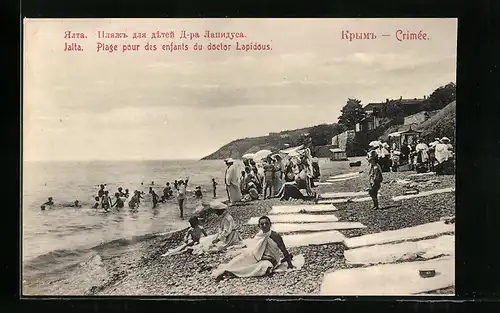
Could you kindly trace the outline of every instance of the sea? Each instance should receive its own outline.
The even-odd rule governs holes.
[[[187,219],[180,219],[178,205],[175,198],[159,204],[154,210],[148,191],[151,186],[160,196],[167,181],[172,185],[174,180],[189,178],[188,196],[192,195],[192,191],[198,185],[202,187],[204,199],[213,200],[212,177],[218,182],[217,197],[226,199],[224,181],[225,163],[220,160],[184,160],[178,161],[166,160],[156,161],[145,160],[141,161],[85,161],[23,162],[22,213],[22,272],[23,280],[43,277],[53,273],[62,272],[88,259],[96,248],[103,249],[122,245],[125,239],[131,239],[135,242],[147,239],[152,234],[159,234],[188,227]],[[100,185],[104,183],[112,196],[120,186],[124,189],[144,191],[145,195],[137,212],[131,212],[127,205],[119,211],[114,210],[108,213],[92,208]],[[185,215],[189,215],[201,202],[189,196],[185,204]],[[42,211],[40,207],[49,197],[53,197],[54,207]],[[69,207],[76,199],[82,204],[81,208]]]

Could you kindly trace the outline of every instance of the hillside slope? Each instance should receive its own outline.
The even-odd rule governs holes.
[[[427,138],[431,140],[435,138],[441,138],[445,136],[450,138],[453,143],[456,135],[456,102],[453,101],[423,123],[416,125],[411,125],[412,129],[422,131],[422,137]],[[408,130],[410,127],[409,125],[393,125],[386,129],[379,139],[386,141],[390,133]]]
[[[445,136],[449,138],[454,142],[456,134],[456,101],[453,101],[441,110],[436,114],[423,123],[417,126],[416,129],[422,131],[422,136],[432,138],[441,138]]]
[[[273,151],[283,149],[287,147],[286,145],[293,146],[302,144],[304,139],[304,135],[308,133],[312,127],[310,127],[288,131],[284,131],[280,133],[272,134],[267,136],[239,139],[233,141],[225,145],[213,153],[201,159],[203,160],[222,159],[229,158],[240,159],[244,154],[257,152],[263,149],[267,149]]]

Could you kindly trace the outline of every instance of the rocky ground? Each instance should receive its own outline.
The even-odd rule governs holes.
[[[324,273],[353,266],[346,264],[343,256],[344,246],[339,244],[290,248],[292,255],[304,254],[306,262],[302,269],[298,271],[276,274],[272,277],[254,278],[236,278],[224,280],[216,283],[210,275],[212,269],[229,260],[225,258],[225,253],[215,254],[208,256],[197,256],[185,254],[166,257],[159,256],[165,251],[178,245],[184,233],[178,232],[170,235],[157,237],[141,244],[128,256],[122,256],[102,261],[109,270],[109,279],[101,285],[90,288],[86,294],[105,295],[314,295],[318,294]],[[393,202],[390,197],[403,194],[407,188],[395,182],[399,179],[409,179],[408,175],[415,172],[402,172],[400,173],[384,173],[384,182],[380,191],[382,195],[380,199],[382,210],[373,211],[371,202],[336,204],[339,209],[335,214],[342,221],[359,221],[368,227],[363,229],[349,230],[340,230],[345,236],[350,237],[413,226],[438,221],[441,217],[455,214],[455,193],[448,193]],[[362,191],[368,187],[367,179],[368,169],[366,163],[360,168],[349,169],[347,161],[341,172],[327,166],[322,167],[322,181],[326,181],[329,176],[356,171],[364,171],[363,175],[356,178],[319,187],[320,192]],[[280,201],[274,199],[257,201],[244,205],[231,208],[231,214],[240,224],[239,230],[244,238],[252,237],[258,230],[256,226],[244,225],[250,217],[263,215],[270,211],[271,207]],[[413,178],[413,180],[436,180],[440,183],[417,188],[422,191],[455,186],[455,176],[430,176],[426,177]],[[202,224],[210,235],[216,231],[217,221],[216,215],[205,215]],[[432,294],[445,294],[454,293],[454,287],[433,292]],[[293,201],[298,204],[303,201]]]

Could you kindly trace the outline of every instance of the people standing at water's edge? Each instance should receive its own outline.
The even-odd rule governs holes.
[[[124,207],[124,203],[123,200],[122,200],[119,192],[118,192],[116,193],[115,194],[115,199],[116,199],[114,204],[111,205],[111,207],[117,207],[115,208],[119,209]]]
[[[229,158],[225,160],[227,166],[225,174],[225,182],[228,199],[231,204],[236,204],[234,203],[240,202],[242,197],[239,182],[239,177],[237,169],[232,158]]]
[[[109,195],[109,191],[105,191],[103,197],[101,199],[101,204],[102,208],[106,211],[110,211],[109,210],[111,206],[111,199]]]
[[[381,186],[383,180],[382,171],[378,162],[378,157],[375,151],[371,152],[368,161],[370,163],[369,178],[370,189],[369,190],[369,194],[373,201],[374,207],[371,209],[379,209],[378,196],[378,192]]]
[[[152,199],[153,207],[151,208],[156,208],[156,207],[158,203],[159,197],[153,189],[151,186],[149,189],[149,194],[151,195]]]
[[[218,184],[215,180],[215,178],[212,178],[213,195],[213,198],[216,198],[216,187]]]
[[[202,189],[201,191],[201,186],[197,186],[195,189],[194,196],[196,199],[201,199],[203,198]]]
[[[186,189],[189,178],[187,178],[184,183],[182,180],[178,181],[178,201],[180,213],[180,218],[183,219],[184,203],[186,195]]]
[[[127,195],[123,192],[123,188],[121,186],[120,188],[119,186],[118,191],[120,197],[124,197]]]
[[[98,209],[100,205],[100,199],[97,195],[95,198],[95,202],[92,208],[94,209]]]
[[[169,199],[173,196],[173,192],[169,182],[168,183],[167,181],[166,186],[163,190],[163,195],[165,199]]]

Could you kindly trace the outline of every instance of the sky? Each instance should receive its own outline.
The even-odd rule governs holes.
[[[24,21],[23,118],[23,157],[25,161],[84,160],[197,159],[212,153],[231,140],[327,123],[335,123],[348,98],[357,98],[364,104],[383,101],[387,98],[420,98],[445,84],[456,81],[457,19],[171,19],[30,19]],[[147,42],[160,46],[171,42],[192,45],[195,41],[203,45],[221,42],[232,45],[233,51],[208,51],[206,45],[202,51],[139,51],[97,52],[97,43],[116,44],[140,44],[142,49]],[[216,32],[242,32],[246,37],[238,40],[200,38],[192,41],[179,39],[182,30],[204,34],[205,30]],[[175,31],[176,39],[131,39],[134,32],[149,32],[158,31]],[[394,37],[397,30],[426,32],[429,40],[399,41]],[[342,31],[376,33],[376,40],[342,40]],[[272,51],[235,51],[236,40],[241,44],[259,43],[272,46]],[[97,39],[97,31],[129,33],[129,39]],[[85,33],[87,39],[64,39],[64,31]],[[64,51],[65,42],[80,44],[84,51]]]

